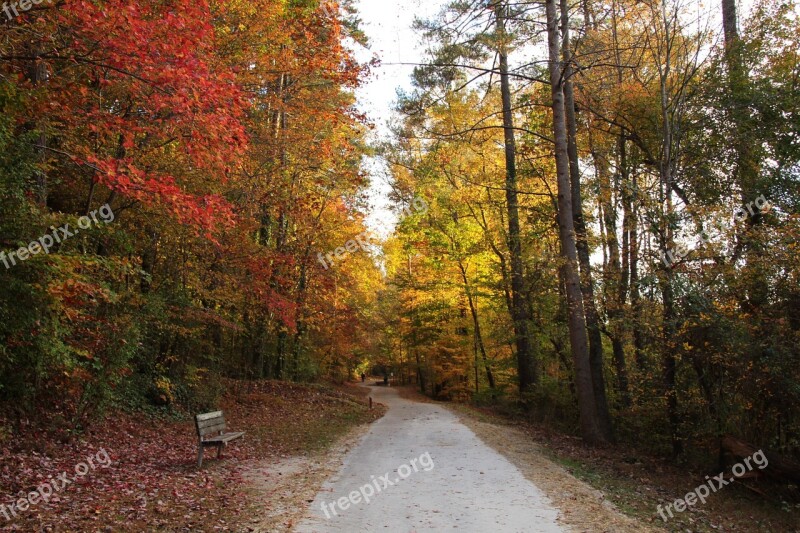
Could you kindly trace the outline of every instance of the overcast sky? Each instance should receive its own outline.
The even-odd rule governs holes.
[[[376,69],[368,83],[356,92],[360,107],[376,126],[376,135],[386,136],[388,123],[398,87],[409,89],[413,66],[404,66],[397,63],[420,63],[424,57],[424,50],[419,38],[411,28],[415,16],[427,18],[436,14],[445,0],[358,0],[356,6],[363,21],[363,29],[370,39],[370,50],[357,50],[357,57],[364,62],[375,54],[382,60],[382,66]],[[372,160],[366,163],[372,178],[371,202],[373,209],[367,221],[371,229],[384,236],[391,231],[395,221],[394,215],[387,209],[388,203],[386,196],[389,189],[386,171],[381,162]]]

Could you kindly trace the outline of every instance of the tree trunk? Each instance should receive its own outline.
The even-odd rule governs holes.
[[[781,482],[790,481],[796,484],[800,482],[800,464],[791,458],[781,455],[769,450],[764,450],[730,435],[726,435],[721,438],[720,445],[722,451],[732,456],[734,462],[740,462],[744,459],[751,457],[761,452],[763,458],[762,463],[766,460],[767,465],[762,471],[759,467],[758,471],[775,480]]]
[[[35,198],[40,207],[46,208],[49,194],[49,188],[47,176],[45,172],[47,137],[44,131],[44,124],[40,122],[30,124],[30,129],[39,130],[39,134],[36,140],[36,152],[40,168],[36,169],[34,173],[34,182],[36,185]],[[44,60],[39,59],[41,52],[38,47],[35,47],[32,54],[35,58],[30,63],[27,75],[29,80],[34,87],[38,87],[47,81],[48,74],[47,65]]]
[[[624,310],[626,293],[627,276],[621,264],[620,251],[620,246],[617,234],[617,209],[613,197],[612,185],[608,170],[606,157],[593,149],[593,152],[600,192],[599,199],[602,206],[602,214],[607,230],[606,235],[609,259],[604,271],[605,290],[604,295],[609,322],[608,327],[608,335],[612,342],[613,358],[617,381],[617,386],[621,402],[624,407],[628,407],[630,403],[626,361],[623,340],[625,332],[624,321]]]
[[[484,342],[481,331],[477,307],[474,300],[468,281],[465,268],[459,259],[458,264],[462,277],[473,323],[474,332],[476,347],[480,352],[485,369],[490,389],[495,389],[495,382],[491,367],[489,364]],[[476,366],[476,387],[477,385],[477,364]]]
[[[734,176],[741,189],[743,206],[754,200],[758,194],[756,182],[759,174],[758,163],[755,157],[751,140],[746,134],[746,125],[749,119],[749,112],[748,107],[750,102],[748,74],[743,63],[740,37],[737,24],[737,13],[736,0],[722,0],[722,14],[726,64],[728,68],[728,89],[730,97],[729,112],[734,125],[735,145],[737,156],[734,171]],[[748,217],[749,226],[754,226],[760,224],[762,219],[760,212],[756,211]]]
[[[741,41],[737,25],[737,13],[736,0],[722,0],[722,12],[726,62],[728,69],[729,115],[734,127],[733,135],[736,158],[733,172],[735,181],[740,187],[742,205],[747,205],[755,200],[763,191],[759,192],[760,163],[752,141],[747,133],[750,128],[748,123],[752,121],[749,108],[752,100],[748,73],[743,62]],[[769,301],[769,285],[762,274],[758,272],[758,264],[763,260],[764,250],[761,240],[748,234],[751,229],[762,224],[763,216],[758,209],[747,216],[747,224],[741,239],[745,247],[747,265],[754,270],[746,299],[743,306],[748,312],[755,312]]]
[[[642,309],[639,270],[639,247],[637,223],[638,182],[635,176],[629,176],[629,183],[623,196],[624,221],[623,223],[629,236],[628,265],[631,308],[630,324],[633,330],[634,346],[634,359],[639,370],[645,370],[644,350],[645,346],[645,334],[643,330]],[[624,136],[621,141],[621,145],[624,151],[625,143]],[[623,168],[628,167],[625,162]]]
[[[516,149],[507,53],[506,47],[505,16],[506,5],[498,1],[494,6],[495,11],[496,27],[500,43],[498,52],[499,56],[506,171],[505,187],[509,228],[508,242],[511,266],[511,284],[513,316],[520,393],[530,392],[538,381],[538,370],[532,351],[529,331],[531,318],[525,300],[524,271],[522,255],[516,170]]]
[[[674,126],[672,120],[670,97],[668,90],[671,71],[671,55],[672,49],[669,44],[664,52],[664,65],[659,65],[660,101],[662,125],[661,156],[659,167],[662,206],[664,206],[661,250],[663,257],[674,248],[674,231],[671,224],[674,214],[674,208],[672,200],[673,188],[673,177],[676,164],[676,155],[673,150],[673,142]],[[672,265],[662,262],[661,288],[663,305],[662,350],[663,375],[673,456],[679,456],[683,449],[679,433],[678,392],[676,386],[677,362],[672,344],[676,337],[676,316],[673,286],[673,270]],[[667,41],[671,41],[677,30],[671,27],[665,4],[661,3],[662,22]]]
[[[663,331],[664,335],[663,342],[664,346],[663,375],[666,392],[667,412],[670,429],[673,457],[679,456],[683,450],[682,442],[679,431],[679,424],[678,403],[676,383],[677,364],[675,356],[673,342],[676,333],[675,320],[674,297],[671,280],[668,275],[666,280],[662,284],[662,295],[664,303],[664,322]]]
[[[598,422],[605,438],[611,441],[613,433],[605,387],[604,370],[604,354],[600,320],[594,297],[594,288],[585,220],[583,214],[581,184],[577,145],[577,129],[572,78],[572,63],[569,24],[569,14],[566,0],[560,0],[563,67],[563,91],[568,143],[567,148],[569,163],[571,199],[578,257],[580,266],[581,282],[581,291],[584,303],[589,344],[589,353],[594,393],[598,414]]]
[[[546,4],[550,76],[558,189],[558,215],[561,250],[564,261],[563,267],[568,309],[568,321],[582,436],[590,444],[604,443],[606,439],[598,423],[597,407],[594,393],[582,295],[580,287],[570,185],[567,133],[561,73],[558,6],[555,0],[547,0]]]
[[[623,317],[627,326],[626,331],[633,329],[634,345],[634,358],[639,370],[644,370],[644,340],[641,325],[641,304],[638,268],[639,257],[636,202],[638,193],[638,185],[635,175],[631,174],[628,163],[627,139],[625,129],[620,126],[617,138],[618,165],[621,183],[621,200],[623,211],[623,241],[621,283],[619,294],[619,305],[625,307],[627,293],[630,288],[631,309],[627,317]],[[611,24],[618,86],[622,86],[625,81],[617,29],[617,4],[614,0],[611,11]]]
[[[300,359],[302,352],[301,348],[307,328],[305,319],[306,309],[305,310],[308,282],[307,275],[307,271],[311,253],[311,247],[307,246],[300,265],[300,270],[297,289],[296,305],[297,303],[296,327],[292,349],[292,358],[290,362],[290,375],[292,380],[299,380]]]

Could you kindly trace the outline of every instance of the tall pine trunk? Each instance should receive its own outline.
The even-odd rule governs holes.
[[[682,452],[682,442],[680,432],[680,418],[678,408],[677,371],[677,362],[674,343],[677,329],[673,284],[674,273],[671,265],[662,262],[661,288],[663,305],[662,346],[662,368],[673,456],[678,457]],[[672,200],[674,172],[676,165],[676,155],[673,150],[674,132],[668,89],[672,66],[671,57],[671,49],[669,45],[665,51],[664,64],[659,67],[659,72],[662,137],[661,157],[659,168],[662,206],[664,206],[661,250],[664,256],[675,247],[674,230],[671,224],[675,210]],[[662,2],[661,7],[662,24],[668,38],[673,30],[665,6]]]
[[[604,374],[604,354],[600,320],[595,301],[594,288],[585,220],[583,215],[581,181],[577,145],[577,126],[572,78],[572,58],[569,28],[569,14],[566,0],[560,0],[563,67],[563,90],[568,144],[567,148],[569,161],[571,199],[576,237],[576,245],[581,277],[581,290],[584,303],[588,333],[590,362],[594,394],[598,412],[598,422],[605,438],[611,441],[613,433],[606,392]]]
[[[596,399],[594,394],[585,318],[578,265],[569,170],[568,144],[562,78],[562,64],[560,58],[560,45],[558,5],[555,0],[547,0],[546,4],[550,79],[551,87],[555,149],[558,189],[558,215],[561,252],[564,260],[563,271],[567,301],[568,325],[573,360],[581,430],[584,440],[592,444],[604,443],[606,439],[598,420]]]
[[[499,56],[506,173],[505,188],[508,219],[508,243],[511,267],[512,317],[514,328],[520,394],[533,390],[538,380],[538,371],[530,339],[530,327],[531,317],[526,303],[519,214],[516,167],[516,149],[509,74],[505,24],[505,12],[507,8],[503,2],[498,2],[494,5],[497,32],[500,43],[498,52]]]

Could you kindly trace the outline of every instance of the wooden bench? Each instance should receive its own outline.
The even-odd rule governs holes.
[[[223,411],[217,411],[196,415],[196,427],[198,438],[198,469],[202,464],[204,447],[217,446],[217,458],[221,456],[222,449],[230,442],[243,436],[245,432],[239,432],[225,433],[226,428]]]

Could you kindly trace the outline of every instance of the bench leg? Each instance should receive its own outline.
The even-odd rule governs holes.
[[[198,455],[198,467],[199,469],[202,465],[203,457],[203,448],[202,443],[200,446],[199,444]]]
[[[222,452],[223,447],[227,444],[225,443],[220,443],[217,447],[217,452],[218,450],[217,457],[218,459],[221,458]]]

